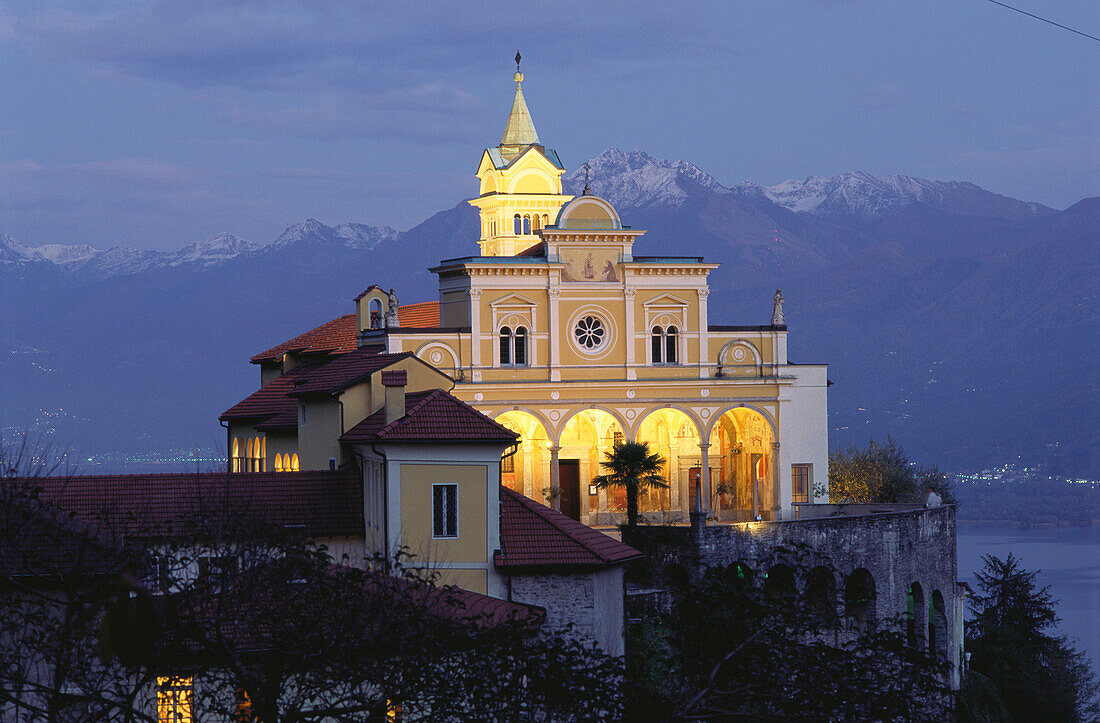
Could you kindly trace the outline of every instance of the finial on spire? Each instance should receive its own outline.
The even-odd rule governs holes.
[[[518,49],[515,57],[515,61],[517,66],[517,73],[520,69],[520,65],[522,57]]]
[[[589,163],[587,162],[583,165],[584,171],[584,176],[585,184],[581,195],[591,195],[591,189],[589,184],[590,178],[590,172],[591,168]]]
[[[514,80],[517,84],[517,88],[523,79],[523,75],[520,69],[520,64],[522,57],[518,49],[515,57],[516,65],[516,71],[514,75]]]

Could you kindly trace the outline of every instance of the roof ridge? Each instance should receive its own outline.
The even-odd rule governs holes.
[[[437,389],[425,390],[429,392],[410,409],[406,409],[405,415],[383,426],[375,435],[380,438],[388,431],[405,421],[413,414],[417,412],[432,398],[441,392],[445,394],[442,389]],[[405,392],[406,399],[411,394],[418,394],[424,392]],[[384,413],[384,407],[380,412]]]

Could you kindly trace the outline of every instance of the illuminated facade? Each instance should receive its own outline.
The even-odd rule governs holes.
[[[409,354],[448,377],[424,381],[439,387],[454,381],[453,394],[521,436],[518,451],[501,465],[504,486],[551,505],[587,524],[616,524],[626,508],[622,490],[597,490],[588,483],[600,472],[600,462],[618,440],[644,440],[665,459],[669,489],[648,491],[639,502],[642,513],[652,521],[685,522],[693,510],[722,521],[793,518],[796,503],[820,501],[827,497],[826,366],[791,364],[787,358],[787,330],[779,305],[769,325],[714,325],[710,319],[708,274],[718,266],[696,257],[644,256],[635,252],[645,232],[628,227],[610,202],[586,192],[576,197],[562,193],[563,166],[556,152],[540,142],[522,91],[523,75],[517,72],[515,97],[500,144],[483,150],[477,170],[480,194],[469,202],[480,211],[480,255],[447,260],[430,270],[439,278],[439,301],[400,305],[394,292],[372,285],[356,301],[356,310],[253,358],[260,367],[264,389],[288,386],[311,365],[354,350]],[[318,469],[349,462],[354,451],[338,440],[370,411],[350,388],[334,397],[284,399],[287,408],[260,418],[228,414],[231,470]]]
[[[625,508],[624,493],[590,487],[604,454],[620,439],[645,441],[665,458],[669,489],[645,493],[640,508],[653,521],[685,521],[694,508],[720,520],[779,519],[792,516],[794,503],[823,499],[827,485],[826,366],[789,364],[785,324],[723,326],[710,323],[708,274],[718,266],[694,257],[657,257],[637,255],[644,231],[626,227],[609,201],[586,193],[575,197],[562,193],[563,167],[556,152],[539,143],[521,88],[522,74],[516,72],[516,96],[501,144],[484,150],[477,171],[481,194],[469,202],[480,211],[480,255],[448,260],[431,269],[439,278],[438,321],[417,326],[372,324],[365,303],[386,304],[381,289],[358,299],[358,345],[412,353],[456,379],[454,394],[521,435],[520,451],[506,465],[503,484],[534,499],[551,501],[569,516],[593,525],[618,522]]]

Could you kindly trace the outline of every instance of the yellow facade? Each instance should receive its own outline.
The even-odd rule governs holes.
[[[715,326],[708,319],[709,273],[718,266],[693,257],[648,257],[635,254],[645,232],[624,225],[610,202],[588,194],[574,197],[562,193],[557,153],[539,144],[531,126],[532,143],[485,149],[477,170],[480,195],[471,201],[481,215],[480,255],[454,260],[431,270],[439,276],[440,330],[360,328],[360,343],[384,344],[387,351],[411,351],[456,379],[454,394],[523,435],[521,448],[504,472],[504,483],[533,498],[551,502],[587,524],[618,521],[624,502],[615,491],[589,494],[588,480],[600,473],[599,462],[617,440],[645,440],[665,457],[670,489],[642,502],[651,520],[684,521],[692,508],[721,519],[779,518],[792,512],[793,500],[812,501],[827,485],[826,377],[824,365],[791,365],[786,358],[786,325]],[[791,465],[809,466],[812,484],[805,499],[792,489]],[[525,214],[539,217],[539,227],[522,225]]]

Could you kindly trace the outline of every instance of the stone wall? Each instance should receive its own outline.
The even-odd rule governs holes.
[[[606,653],[617,656],[624,654],[623,623],[623,571],[620,565],[581,573],[560,573],[514,574],[510,576],[509,600],[539,606],[546,610],[545,630],[565,633],[585,643],[596,643]]]
[[[808,572],[823,565],[835,569],[836,604],[839,615],[845,615],[845,587],[854,572],[866,569],[874,583],[873,617],[877,625],[903,624],[911,584],[918,583],[923,599],[916,616],[916,633],[922,647],[928,641],[928,607],[935,591],[942,595],[947,658],[952,664],[952,681],[957,680],[962,644],[958,631],[957,574],[955,511],[951,506],[873,514],[836,516],[777,522],[757,522],[686,527],[640,528],[632,533],[624,533],[624,541],[645,553],[648,567],[632,577],[630,586],[639,592],[660,589],[663,583],[681,574],[696,580],[706,568],[743,564],[750,569],[756,584],[761,584],[771,566],[782,563],[795,568],[795,583],[799,594],[806,594]]]

